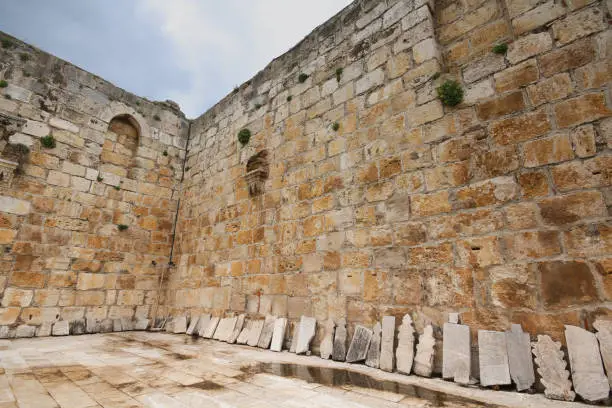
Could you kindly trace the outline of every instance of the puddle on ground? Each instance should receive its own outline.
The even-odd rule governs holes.
[[[394,393],[428,401],[433,407],[477,407],[498,408],[502,407],[483,403],[466,398],[451,395],[418,386],[400,383],[393,381],[377,379],[369,375],[349,370],[339,368],[308,366],[284,363],[260,363],[254,366],[243,367],[243,375],[247,377],[259,373],[265,373],[278,376],[298,379],[331,387],[340,388],[350,386]]]

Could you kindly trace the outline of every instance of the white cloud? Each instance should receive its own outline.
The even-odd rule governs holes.
[[[174,46],[174,54],[166,57],[177,59],[176,64],[189,73],[190,89],[174,90],[168,97],[178,102],[189,117],[198,116],[228,93],[233,87],[247,80],[268,64],[272,59],[288,50],[316,27],[331,17],[352,1],[350,0],[223,0],[138,0],[138,12],[159,24],[161,32]]]

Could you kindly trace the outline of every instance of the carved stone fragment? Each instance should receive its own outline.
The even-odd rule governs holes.
[[[273,316],[268,315],[265,319],[263,329],[257,345],[260,348],[269,349],[274,331],[274,325],[276,318]]]
[[[283,344],[287,325],[287,318],[277,318],[274,323],[273,329],[273,333],[270,348],[270,350],[279,352],[282,351]]]
[[[491,331],[485,330],[479,330],[478,335],[479,361],[480,382],[482,386],[506,385],[511,383],[507,349],[506,340],[506,336],[504,332]]]
[[[521,391],[526,390],[532,387],[535,381],[535,377],[530,342],[530,337],[528,333],[524,333],[520,324],[513,324],[511,330],[506,332],[506,341],[510,372],[510,376],[516,385],[517,391]]]
[[[395,316],[384,316],[382,322],[381,344],[380,369],[385,371],[392,372],[394,368],[394,361],[395,353],[394,355],[395,335]]]
[[[414,359],[414,365],[413,370],[415,374],[425,377],[431,377],[433,370],[434,359],[435,341],[433,334],[433,325],[428,325],[424,328],[424,332],[419,337],[419,341],[417,345],[415,358]]]
[[[335,330],[333,347],[332,358],[335,361],[345,361],[346,357],[346,339],[347,335],[346,328],[346,321],[343,317],[338,323]]]
[[[373,328],[373,333],[365,364],[370,367],[375,368],[379,368],[380,363],[381,341],[381,337],[382,325],[378,321]]]
[[[353,363],[363,361],[366,359],[368,351],[372,337],[372,331],[361,325],[356,326],[354,335],[350,344],[348,352],[346,356],[346,362]]]
[[[237,320],[231,335],[230,336],[226,341],[230,344],[236,343],[237,340],[243,328],[245,320],[245,316],[246,315],[242,314],[238,316]]]
[[[456,382],[462,384],[468,384],[470,379],[471,362],[470,331],[468,326],[450,323],[445,323],[443,329],[443,371],[442,375],[444,379],[452,379]]]
[[[298,334],[296,348],[296,354],[303,354],[307,353],[310,349],[310,344],[315,335],[316,327],[316,318],[303,316],[302,315],[298,329]]]
[[[320,355],[322,359],[330,359],[333,351],[333,344],[335,328],[335,324],[333,320],[329,319],[325,325],[325,335],[321,343],[320,348]]]
[[[537,342],[532,342],[532,352],[535,358],[535,362],[538,367],[537,370],[541,378],[541,382],[545,389],[545,397],[552,399],[570,401],[575,400],[575,394],[572,390],[572,384],[569,378],[570,374],[566,367],[566,363],[564,359],[564,355],[561,349],[561,343],[553,341],[549,335],[539,335]]]
[[[594,328],[598,331],[596,335],[599,343],[601,356],[608,376],[608,380],[611,387],[612,387],[612,321],[598,319],[593,324]]]
[[[397,371],[401,373],[409,375],[411,372],[414,359],[414,330],[412,318],[408,313],[403,318],[402,323],[399,328],[398,341],[398,345],[396,351],[396,357]]]
[[[608,398],[610,389],[607,377],[605,376],[603,364],[599,349],[599,345],[596,336],[592,333],[579,327],[566,325],[565,332],[572,377],[576,393],[586,400],[591,402],[595,402]]]

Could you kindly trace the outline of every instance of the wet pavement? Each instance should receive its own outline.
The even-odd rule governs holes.
[[[0,408],[86,408],[101,407],[110,408],[139,407],[172,408],[203,407],[209,408],[318,407],[420,407],[537,407],[578,406],[545,400],[543,396],[463,388],[441,380],[387,373],[360,365],[353,365],[323,360],[316,357],[298,356],[287,352],[279,353],[186,336],[161,333],[130,332],[98,335],[10,340],[0,340]]]

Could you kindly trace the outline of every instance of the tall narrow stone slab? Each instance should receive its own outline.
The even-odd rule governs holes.
[[[596,335],[599,343],[601,356],[608,376],[608,380],[611,387],[612,387],[612,321],[599,319],[594,322],[593,326],[597,331]]]
[[[277,318],[274,322],[273,333],[270,348],[270,350],[278,352],[282,351],[283,344],[287,325],[287,318]]]
[[[569,378],[570,374],[566,367],[566,363],[564,359],[564,355],[561,349],[561,343],[555,342],[547,335],[539,335],[537,342],[532,342],[532,350],[541,380],[540,381],[545,388],[545,397],[552,399],[570,401],[575,400],[575,394],[572,390],[572,384]]]
[[[263,328],[257,346],[260,348],[269,349],[274,331],[274,325],[276,318],[273,316],[268,315],[265,319]]]
[[[190,321],[188,328],[187,327],[186,334],[189,335],[193,335],[196,330],[200,318],[198,317],[200,316],[193,316]]]
[[[173,333],[176,334],[183,334],[186,332],[187,328],[187,320],[186,316],[175,316],[173,320]]]
[[[148,329],[150,321],[149,319],[139,318],[135,321],[134,329],[140,331],[145,331]]]
[[[221,318],[217,327],[212,337],[212,339],[216,340],[220,340],[221,336],[225,335],[228,326],[229,320],[229,318]]]
[[[211,317],[210,321],[204,332],[204,333],[203,337],[208,339],[212,338],[217,328],[220,321],[220,317]]]
[[[523,391],[531,388],[535,382],[535,377],[530,342],[530,337],[528,333],[524,333],[520,324],[513,324],[510,331],[506,331],[506,342],[508,357],[511,378],[516,385],[517,391]]]
[[[67,321],[58,321],[54,323],[52,330],[52,335],[55,336],[65,336],[69,335],[69,322]]]
[[[372,331],[365,327],[359,325],[355,327],[355,331],[346,356],[346,361],[350,363],[365,361],[372,338]]]
[[[237,317],[236,322],[234,326],[234,328],[231,334],[228,338],[227,341],[230,345],[236,343],[239,336],[244,326],[245,320],[245,316],[246,315],[242,314]]]
[[[310,344],[315,335],[316,327],[316,318],[303,316],[302,315],[299,327],[299,332],[297,340],[296,349],[296,354],[303,354],[307,353],[310,349]]]
[[[249,320],[245,322],[244,326],[236,341],[237,344],[246,344],[253,325],[254,320]]]
[[[260,337],[263,329],[264,324],[264,320],[258,320],[254,321],[248,336],[247,345],[253,347],[257,346]]]
[[[293,334],[290,345],[290,351],[291,353],[295,353],[297,345],[298,338],[299,332],[299,322],[295,323],[294,322]]]
[[[419,337],[419,341],[416,348],[416,354],[414,360],[414,365],[413,370],[415,374],[425,377],[431,377],[433,370],[434,361],[435,339],[433,335],[433,325],[428,325],[424,328],[424,332]]]
[[[396,351],[396,363],[398,372],[409,375],[411,373],[414,360],[414,330],[412,318],[408,313],[403,318],[402,323],[399,328],[398,341],[398,345]]]
[[[343,317],[338,323],[335,330],[332,357],[333,361],[345,361],[346,355],[346,339],[347,335],[346,328],[346,321]]]
[[[320,355],[322,359],[330,359],[333,352],[333,344],[335,328],[335,324],[333,320],[329,319],[325,325],[325,334],[320,346]]]
[[[200,316],[198,327],[199,326],[198,330],[198,334],[200,337],[204,337],[211,320],[211,315],[209,314],[204,314]]]
[[[220,341],[227,342],[231,337],[233,333],[238,320],[238,317],[234,316],[235,317],[228,318],[227,321],[226,325],[223,331],[220,333],[219,338]]]
[[[470,331],[468,326],[450,323],[445,323],[443,329],[443,371],[442,375],[444,379],[452,379],[456,382],[462,384],[468,384],[470,378],[471,360],[470,337]]]
[[[610,389],[607,377],[605,376],[603,364],[599,349],[599,345],[596,336],[592,333],[579,327],[567,325],[565,327],[565,333],[572,376],[575,392],[587,401],[594,402],[608,398]]]
[[[382,327],[378,321],[373,328],[373,333],[365,363],[368,366],[374,368],[379,368],[380,362],[381,335]]]
[[[382,321],[381,344],[380,365],[380,369],[384,371],[393,372],[395,363],[394,361],[395,353],[394,355],[395,337],[395,316],[384,316]]]
[[[119,332],[123,331],[122,324],[122,320],[118,318],[114,318],[116,319],[113,319],[113,332]],[[174,324],[172,323],[171,327],[173,332],[173,328]],[[170,328],[167,328],[166,331],[171,331]]]
[[[479,358],[480,378],[480,382],[482,386],[507,385],[511,383],[505,332],[479,330],[478,335]]]

